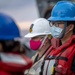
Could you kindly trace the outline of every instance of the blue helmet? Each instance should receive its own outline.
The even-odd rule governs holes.
[[[2,13],[0,13],[0,40],[12,40],[16,38],[20,37],[20,33],[18,28],[16,24],[12,18],[7,15],[6,15]]]
[[[51,13],[51,17],[48,18],[48,20],[53,21],[75,21],[75,4],[69,1],[61,1],[57,3],[54,7]]]

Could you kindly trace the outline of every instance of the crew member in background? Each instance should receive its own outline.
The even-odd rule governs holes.
[[[21,44],[21,42],[16,38],[21,38],[19,30],[16,24],[13,19],[9,16],[2,13],[0,13],[0,75],[24,75],[24,71],[27,69],[29,69],[32,65],[32,61],[21,52],[24,50],[24,47],[22,51]]]

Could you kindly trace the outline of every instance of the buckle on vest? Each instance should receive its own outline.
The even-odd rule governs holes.
[[[53,55],[49,56],[46,58],[49,60],[55,59],[55,56],[51,56]]]

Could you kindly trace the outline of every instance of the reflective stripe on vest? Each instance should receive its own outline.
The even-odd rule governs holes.
[[[52,75],[54,71],[52,70],[54,70],[54,66],[55,60],[49,60],[51,61],[47,60],[46,59],[44,66],[44,68],[43,75]]]

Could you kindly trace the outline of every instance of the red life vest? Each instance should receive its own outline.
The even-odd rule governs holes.
[[[33,64],[32,60],[31,60],[27,57],[24,55],[19,54],[21,55],[17,54],[9,53],[0,53],[0,75],[24,75],[24,72],[27,68],[28,70],[32,65]]]
[[[75,72],[72,71],[72,64],[74,59],[75,53],[75,36],[73,35],[70,39],[70,40],[66,42],[66,43],[61,46],[57,48],[49,48],[53,50],[48,50],[48,52],[51,51],[47,57],[46,61],[47,60],[51,60],[50,61],[54,59],[55,61],[54,67],[54,71],[52,75],[75,75]]]

